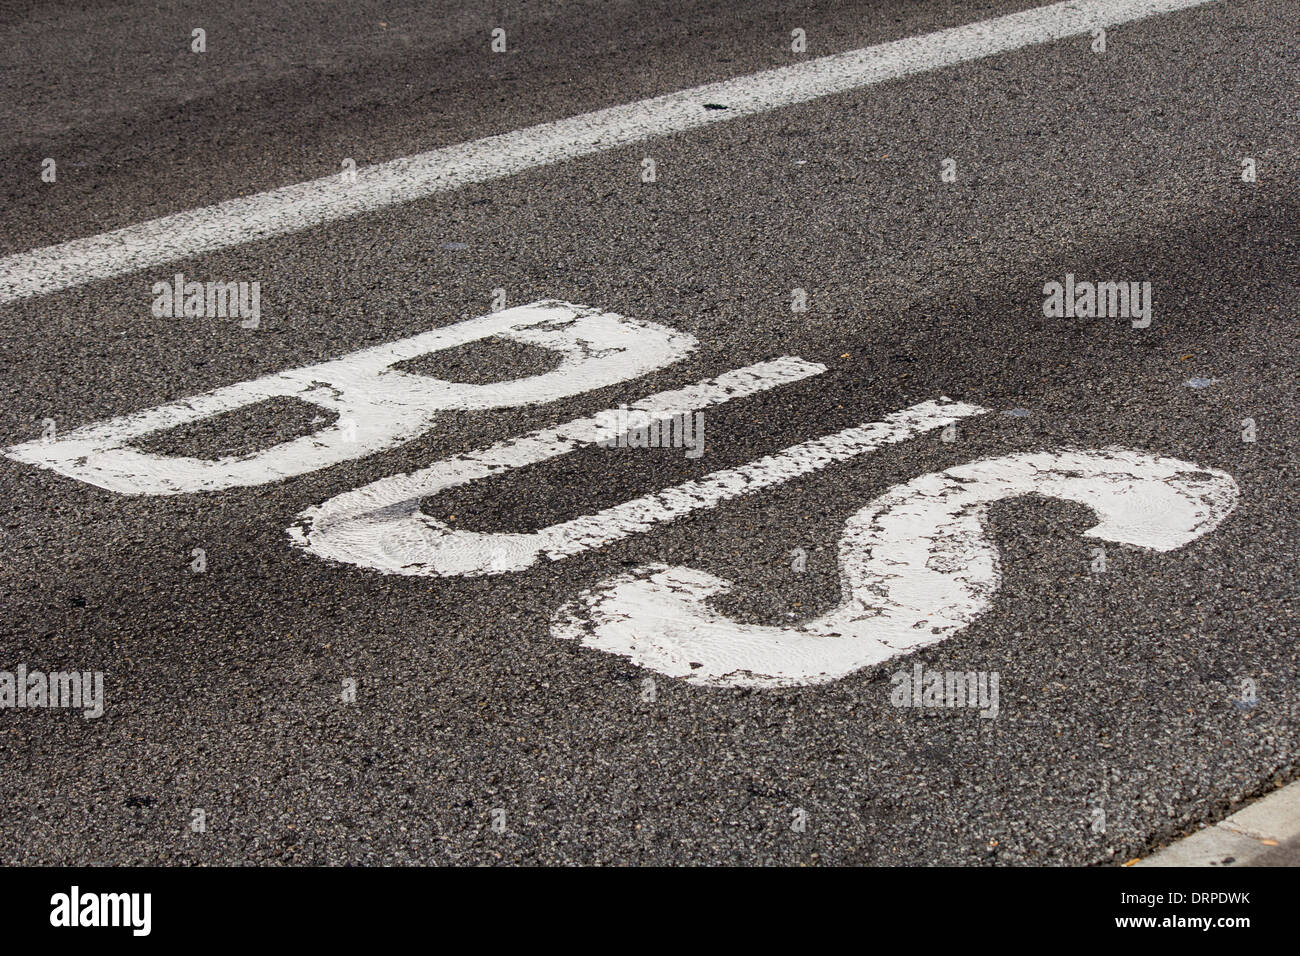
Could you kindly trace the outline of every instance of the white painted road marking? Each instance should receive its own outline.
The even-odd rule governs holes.
[[[420,499],[486,477],[547,460],[616,437],[618,417],[609,410],[492,446],[479,452],[441,461],[415,472],[388,477],[340,495],[304,512],[288,531],[295,544],[322,558],[389,573],[415,576],[476,575],[520,570],[534,564],[542,551],[555,558],[619,539],[697,508],[710,507],[732,495],[759,489],[835,460],[865,451],[870,440],[897,440],[924,429],[917,422],[944,419],[927,427],[939,427],[960,414],[953,411],[931,414],[928,406],[890,429],[878,425],[879,433],[862,431],[855,443],[846,438],[813,443],[797,465],[775,464],[767,470],[769,481],[736,469],[547,529],[534,535],[503,534],[488,535],[456,531],[419,511]],[[647,397],[628,408],[658,421],[823,373],[826,367],[790,356],[727,372],[715,379]]]
[[[702,127],[965,62],[1205,4],[1216,0],[1070,0],[1052,5],[748,75],[406,157],[361,169],[252,195],[0,259],[0,304],[118,276],[249,242],[288,234],[386,207],[657,137]],[[724,104],[725,110],[705,109],[707,103]]]
[[[603,546],[697,510],[709,508],[732,498],[762,490],[849,459],[987,411],[976,406],[942,400],[926,402],[889,415],[883,422],[862,425],[788,448],[779,453],[531,533],[486,534],[453,529],[419,511],[419,499],[485,475],[486,465],[478,458],[469,469],[463,459],[449,459],[416,473],[384,479],[340,496],[304,513],[291,533],[296,543],[321,557],[391,573],[423,576],[476,575],[519,571],[534,565],[543,555],[554,560]],[[498,471],[550,458],[609,435],[608,412],[556,429],[565,437],[521,438],[522,450],[510,442],[482,454]],[[656,401],[655,418],[692,406],[675,398],[672,402]],[[633,407],[642,410],[653,398]]]
[[[681,359],[699,344],[693,336],[659,325],[558,301],[542,301],[475,318],[335,359],[220,388],[192,398],[81,427],[52,441],[35,440],[6,449],[3,454],[118,493],[168,495],[258,485],[308,472],[390,448],[426,432],[442,411],[483,410],[549,402],[636,378]],[[131,445],[149,435],[278,397],[293,397],[339,414],[337,422],[316,432],[251,454],[214,460],[153,454]],[[456,383],[394,369],[394,364],[494,336],[553,350],[563,356],[559,367],[548,373],[491,384]]]
[[[729,582],[692,568],[651,565],[603,581],[558,611],[553,622],[552,635],[626,657],[640,666],[705,687],[771,687],[823,683],[946,639],[986,612],[1001,581],[998,551],[984,528],[991,503],[1031,494],[1078,502],[1095,510],[1101,521],[1085,535],[1162,552],[1175,549],[1214,529],[1236,507],[1237,483],[1224,472],[1121,448],[1012,455],[974,462],[920,477],[892,489],[849,518],[838,552],[845,598],[836,609],[795,628],[740,624],[711,609],[706,600],[731,588]]]

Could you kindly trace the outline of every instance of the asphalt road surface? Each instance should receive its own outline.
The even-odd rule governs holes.
[[[0,671],[102,673],[102,713],[6,702],[0,681],[0,859],[10,863],[500,863],[1119,864],[1145,853],[1297,775],[1300,737],[1297,414],[1300,290],[1300,11],[1293,0],[1209,0],[1142,15],[1133,0],[1089,0],[1105,29],[980,48],[943,60],[936,42],[883,46],[974,23],[1001,37],[1032,4],[1005,0],[837,2],[312,3],[8,3],[0,14],[0,444]],[[470,178],[384,199],[368,167],[521,130],[588,113],[732,79],[633,120],[640,132],[566,155],[553,141],[475,146],[462,161]],[[703,408],[702,449],[565,443],[565,424],[787,357],[778,377],[675,409]],[[486,317],[474,333],[401,358],[400,374],[331,366],[184,422],[157,412],[135,433],[119,418]],[[189,281],[259,284],[256,321],[158,308],[177,272]],[[806,74],[783,74],[746,100],[766,72],[866,48],[898,69],[778,102]],[[1051,315],[1051,283],[1132,282],[1131,313]],[[126,259],[63,244],[216,205],[207,218],[150,225]],[[917,669],[976,675],[977,699],[910,697]],[[330,177],[317,207],[270,191]],[[864,425],[892,422],[851,447],[807,445]],[[471,480],[401,479],[490,460]],[[363,209],[337,212],[347,186],[370,190]],[[401,403],[433,379],[427,415]],[[905,429],[896,416],[919,405],[932,417]],[[532,458],[510,442],[540,430]]]

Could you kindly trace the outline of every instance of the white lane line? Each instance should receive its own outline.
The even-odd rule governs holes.
[[[750,115],[1071,36],[1210,3],[1216,0],[1070,0],[1052,5],[748,75],[435,150],[359,169],[350,184],[342,173],[156,219],[125,228],[0,258],[0,304],[52,292],[257,240],[293,233],[381,208],[649,139]],[[725,110],[705,110],[705,103],[723,103]]]

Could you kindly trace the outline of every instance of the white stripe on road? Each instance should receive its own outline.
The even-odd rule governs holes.
[[[360,168],[351,184],[340,174],[248,196],[0,259],[0,303],[46,294],[253,241],[288,234],[396,204],[662,136],[823,97],[1128,22],[1211,3],[1215,0],[1073,0],[744,76]],[[705,109],[705,103],[726,105],[726,110]]]

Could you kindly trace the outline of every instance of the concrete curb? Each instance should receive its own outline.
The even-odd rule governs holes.
[[[1259,865],[1261,857],[1285,854],[1284,844],[1300,842],[1300,781],[1296,781],[1260,799],[1218,823],[1180,840],[1133,864],[1137,866],[1242,866]]]

